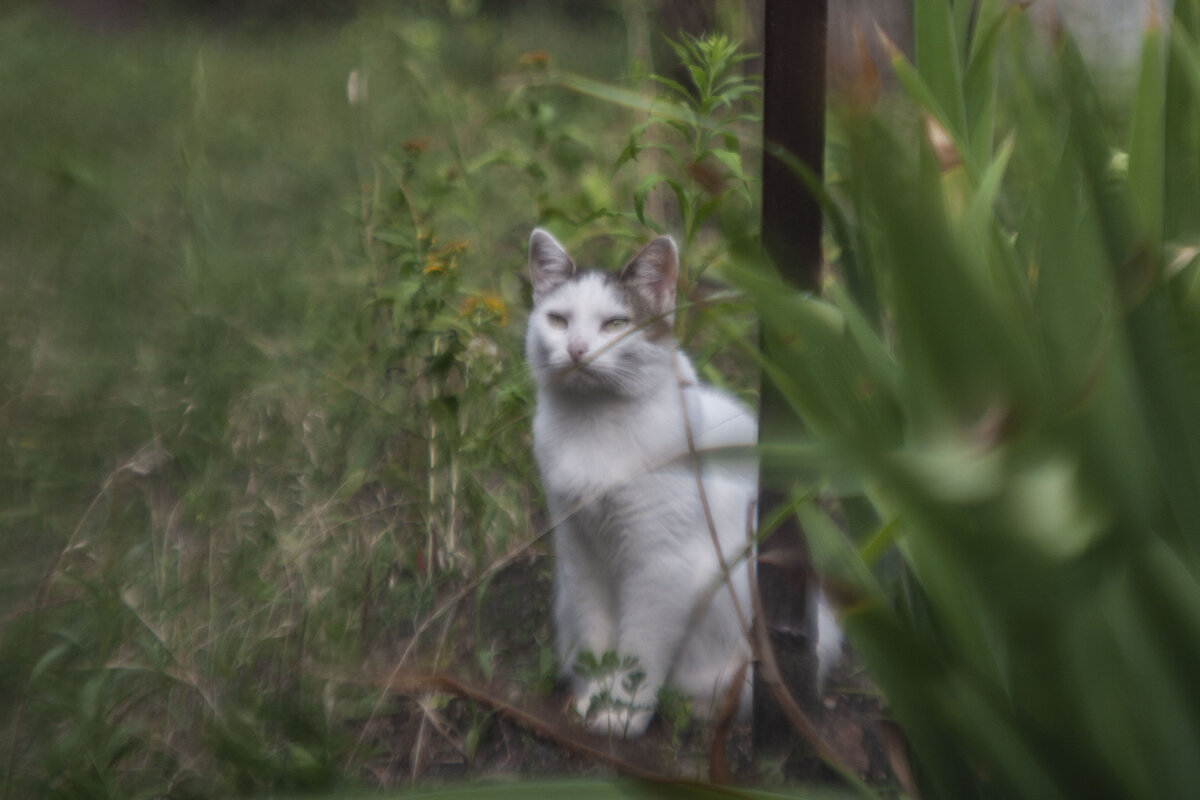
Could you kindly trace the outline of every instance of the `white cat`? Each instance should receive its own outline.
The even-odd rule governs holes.
[[[677,249],[671,237],[658,237],[637,254],[619,274],[579,271],[563,247],[546,230],[532,231],[529,263],[535,301],[526,336],[526,355],[538,387],[533,444],[554,525],[556,557],[554,615],[561,671],[571,679],[576,709],[595,733],[631,737],[642,735],[653,715],[658,690],[667,683],[691,696],[694,712],[709,716],[751,656],[743,624],[750,619],[748,537],[756,499],[757,465],[747,452],[711,453],[700,461],[704,501],[690,452],[753,446],[756,441],[756,419],[729,395],[700,383],[688,358],[675,347],[672,322],[678,267]],[[580,655],[614,653],[637,661],[606,675],[574,669]],[[740,685],[740,716],[750,715],[750,669]],[[714,531],[730,571],[726,582],[710,529]]]

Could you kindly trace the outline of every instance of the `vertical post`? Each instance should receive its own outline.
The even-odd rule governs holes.
[[[765,7],[764,44],[764,141],[783,148],[808,166],[817,177],[823,173],[827,18],[826,0],[767,0]],[[762,165],[763,190],[762,232],[765,248],[782,276],[800,288],[814,291],[818,288],[821,263],[822,214],[819,205],[788,166],[780,160],[766,156]]]
[[[765,0],[764,18],[764,143],[784,148],[819,176],[823,173],[824,137],[827,0]],[[813,659],[806,609],[807,579],[810,569],[803,537],[793,519],[761,544],[757,575],[765,627],[776,654],[784,680],[798,696],[809,689]],[[763,160],[762,234],[764,246],[782,278],[800,289],[816,291],[820,281],[822,221],[820,206],[786,164],[768,154]],[[754,687],[755,747],[760,752],[778,751],[794,739],[789,726],[758,670]],[[760,436],[764,442],[783,436],[800,425],[788,406],[769,383],[763,382],[760,412]],[[759,500],[760,518],[783,501],[786,482],[765,465],[762,473]],[[764,336],[763,347],[769,356],[772,343]]]

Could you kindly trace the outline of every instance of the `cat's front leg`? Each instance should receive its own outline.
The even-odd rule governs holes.
[[[643,734],[654,717],[659,691],[663,686],[690,623],[697,598],[697,589],[691,567],[678,559],[663,559],[651,557],[627,574],[621,584],[618,652],[621,657],[620,665],[608,676],[605,708],[588,719],[588,728],[599,734],[634,738]]]
[[[556,558],[554,615],[559,662],[561,674],[570,681],[576,709],[583,719],[597,698],[606,690],[597,665],[607,653],[614,652],[618,644],[615,599],[602,570],[598,569],[590,549],[582,544],[573,525],[563,523],[555,533]]]

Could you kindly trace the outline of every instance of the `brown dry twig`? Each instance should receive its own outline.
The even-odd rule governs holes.
[[[702,472],[684,395],[684,386],[676,360],[675,369],[688,449],[693,465],[693,473],[705,519],[725,583],[731,595],[735,609],[749,642],[760,676],[783,711],[793,729],[811,746],[817,757],[844,778],[849,784],[871,796],[875,796],[853,770],[825,740],[794,698],[782,677],[766,628],[754,570],[749,569],[750,595],[753,606],[753,621],[749,622],[739,602],[731,580],[730,567],[722,550],[704,485]],[[748,514],[747,528],[749,552],[754,553],[754,515],[752,509]],[[718,746],[714,739],[713,754],[718,755]],[[744,681],[745,668],[739,674]],[[723,758],[723,747],[719,754]]]
[[[442,673],[423,674],[406,672],[392,675],[384,679],[366,680],[361,682],[399,694],[411,694],[436,692],[470,700],[490,708],[520,726],[571,753],[607,764],[625,775],[647,781],[664,782],[672,779],[637,765],[565,731],[561,725],[544,719],[495,696],[489,692]]]
[[[709,778],[714,784],[732,784],[732,775],[728,765],[727,752],[727,745],[740,702],[743,686],[750,663],[744,661],[727,690],[714,717],[709,764]]]

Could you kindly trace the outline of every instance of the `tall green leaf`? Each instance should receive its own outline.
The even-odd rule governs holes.
[[[1144,233],[1155,240],[1162,236],[1164,228],[1164,209],[1166,97],[1167,91],[1162,30],[1156,24],[1147,31],[1143,40],[1141,62],[1133,115],[1128,164],[1130,188]]]
[[[968,133],[965,105],[962,89],[962,58],[955,28],[954,12],[947,0],[914,0],[914,28],[915,60],[917,68],[941,108],[945,109],[949,129],[960,139],[965,139]]]
[[[843,624],[910,741],[923,797],[1189,797],[1200,791],[1200,691],[1193,677],[1200,665],[1200,425],[1192,419],[1200,399],[1200,305],[1196,297],[1196,216],[1175,215],[1171,193],[1193,191],[1173,176],[1189,174],[1197,139],[1174,134],[1171,119],[1188,123],[1200,102],[1200,60],[1188,28],[1198,22],[1198,0],[1183,1],[1167,54],[1161,30],[1147,29],[1135,96],[1100,100],[1080,51],[1068,35],[1052,53],[1013,9],[917,1],[917,67],[894,58],[912,110],[943,125],[968,167],[939,169],[927,142],[896,132],[890,118],[847,120],[835,170],[842,218],[858,235],[835,237],[850,260],[871,265],[887,325],[872,329],[847,290],[830,290],[831,316],[811,297],[800,307],[771,282],[742,281],[759,307],[768,336],[793,343],[770,353],[767,374],[786,376],[792,402],[810,425],[811,441],[790,443],[811,463],[824,446],[837,455],[835,487],[856,507],[857,549],[811,506],[799,509],[820,565],[841,593]],[[854,392],[854,386],[881,387],[891,416],[886,427]],[[1121,100],[1128,100],[1129,139],[1111,132],[1122,124]],[[997,152],[994,131],[1014,132]],[[968,70],[960,81],[952,67],[965,57]]]
[[[1200,231],[1200,148],[1195,147],[1200,138],[1200,105],[1197,101],[1194,74],[1196,48],[1193,44],[1200,33],[1200,2],[1196,0],[1175,0],[1172,42],[1167,73],[1165,135],[1165,160],[1170,165],[1165,174],[1164,235],[1169,240],[1193,237]]]

